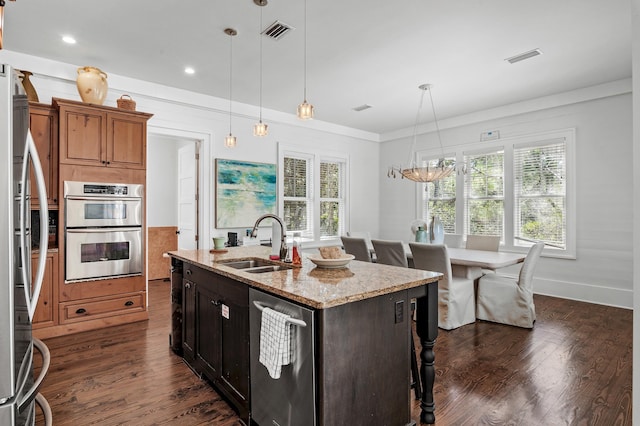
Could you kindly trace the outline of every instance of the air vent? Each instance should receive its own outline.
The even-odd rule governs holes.
[[[279,40],[289,33],[295,29],[289,25],[284,23],[280,21],[276,21],[269,26],[261,33],[267,37],[275,40]]]
[[[540,49],[535,49],[530,51],[519,54],[506,59],[504,60],[512,64],[537,56],[541,55],[542,53]]]
[[[352,108],[355,111],[360,112],[366,110],[370,108],[372,108],[372,106],[367,104],[365,104]]]

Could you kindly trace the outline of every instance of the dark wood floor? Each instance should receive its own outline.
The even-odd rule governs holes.
[[[631,425],[632,337],[632,311],[541,296],[535,296],[538,318],[533,331],[480,321],[449,332],[441,330],[436,345],[436,376],[435,394],[437,425]],[[41,391],[51,405],[55,425],[209,425],[228,426],[241,424],[235,414],[207,383],[199,380],[169,348],[170,315],[168,282],[154,281],[149,284],[149,321],[46,340],[52,356],[51,368]],[[413,419],[419,419],[419,403],[412,403]],[[37,424],[43,424],[40,415]]]

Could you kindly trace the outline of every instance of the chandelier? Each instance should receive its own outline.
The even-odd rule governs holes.
[[[413,131],[413,135],[409,157],[408,161],[406,166],[390,166],[386,177],[395,178],[399,175],[403,178],[416,182],[423,183],[433,182],[450,176],[456,169],[456,165],[454,160],[444,158],[444,150],[441,139],[440,131],[435,113],[435,109],[431,92],[431,84],[423,84],[418,87],[422,92]],[[436,164],[428,164],[425,166],[420,166],[416,161],[415,149],[416,143],[418,122],[423,104],[425,92],[429,92],[429,96],[437,135],[442,154],[442,157],[438,159]]]

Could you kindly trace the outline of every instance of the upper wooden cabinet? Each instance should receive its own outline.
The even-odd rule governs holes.
[[[152,114],[124,110],[111,107],[98,106],[79,102],[54,98],[53,103],[59,110],[59,124],[60,164],[99,166],[133,169],[146,169],[146,124]]]
[[[30,122],[30,130],[36,146],[43,171],[49,208],[58,209],[58,111],[50,105],[29,102]],[[31,174],[31,204],[33,208],[38,208],[39,204],[35,179],[32,169]]]

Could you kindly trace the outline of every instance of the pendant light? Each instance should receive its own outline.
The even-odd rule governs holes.
[[[255,4],[261,7],[260,12],[260,25],[259,29],[260,43],[260,78],[259,91],[260,89],[259,99],[260,105],[259,122],[254,125],[253,132],[254,136],[261,137],[265,137],[268,133],[268,125],[262,122],[262,85],[263,75],[262,71],[263,63],[263,46],[262,23],[263,25],[262,16],[262,8],[268,4],[268,0],[254,0]]]
[[[230,46],[229,77],[229,135],[225,139],[225,146],[229,148],[235,147],[237,142],[236,137],[232,135],[231,127],[232,115],[232,68],[232,40],[235,35],[237,35],[237,31],[231,28],[227,28],[223,31],[229,36],[230,42]]]
[[[448,177],[456,170],[456,166],[455,162],[444,158],[444,150],[441,138],[440,131],[435,113],[435,109],[431,92],[432,85],[428,84],[423,84],[418,87],[422,92],[413,131],[413,137],[408,162],[405,167],[401,167],[391,166],[387,173],[387,177],[395,178],[399,173],[402,178],[406,178],[412,181],[422,183],[433,182]],[[416,162],[415,150],[417,134],[417,130],[420,113],[423,103],[425,92],[429,92],[430,101],[437,135],[442,155],[435,166],[418,166]],[[462,171],[465,172],[463,165]]]
[[[307,1],[305,0],[304,3],[304,101],[297,108],[297,117],[303,120],[312,119],[314,114],[314,107],[307,102],[306,92],[307,86],[307,19]]]

